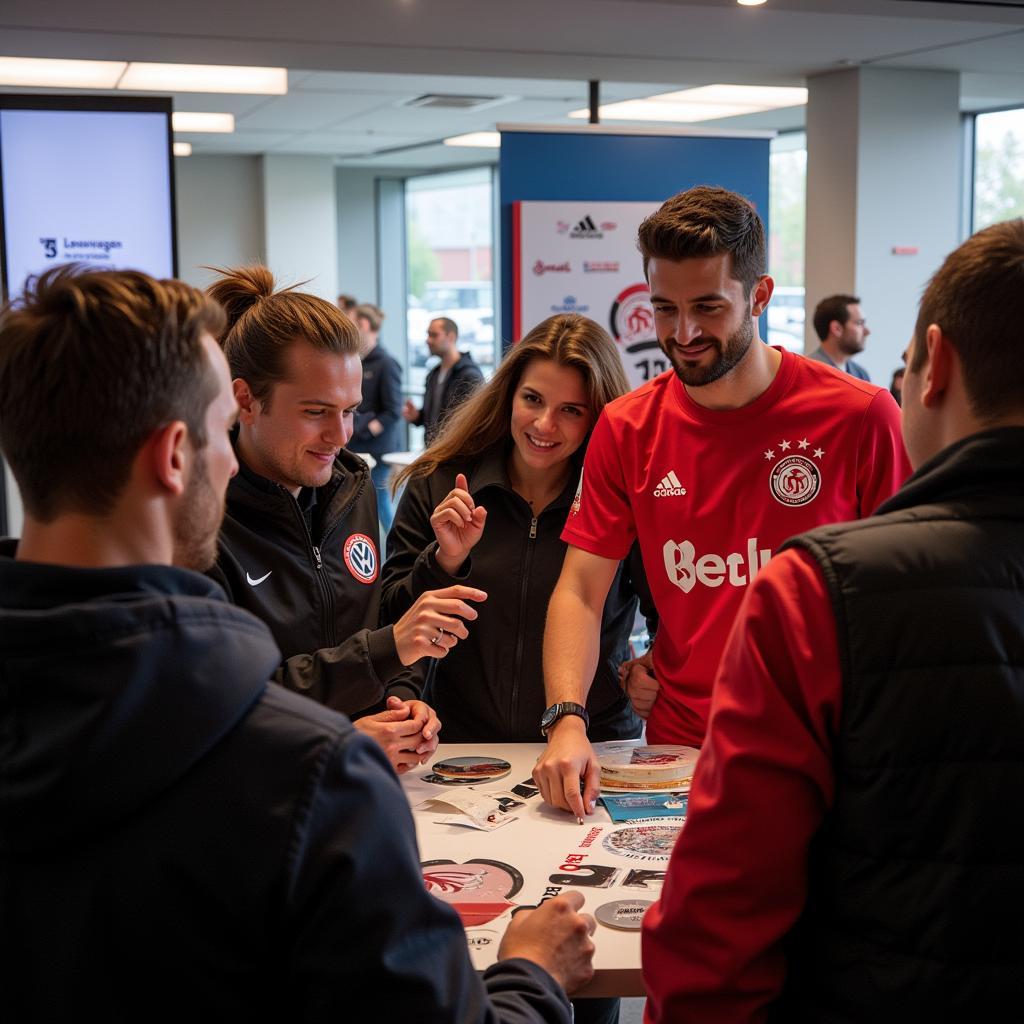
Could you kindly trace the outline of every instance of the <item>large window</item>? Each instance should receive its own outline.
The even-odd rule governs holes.
[[[426,333],[429,322],[436,317],[448,317],[459,327],[459,349],[470,352],[488,378],[497,359],[493,270],[493,170],[487,167],[407,178],[405,193],[406,213],[408,388],[414,396],[422,391],[427,372],[437,361],[427,352]]]
[[[775,292],[767,311],[768,325],[766,342],[800,352],[804,350],[805,292],[804,267],[807,151],[805,132],[783,134],[772,141],[770,159],[769,204],[769,272],[775,280]]]
[[[973,227],[975,231],[1001,221],[1024,216],[1024,108],[977,115],[975,121],[975,142]]]

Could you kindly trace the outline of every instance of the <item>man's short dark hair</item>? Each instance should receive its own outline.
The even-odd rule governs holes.
[[[98,271],[75,266],[60,266],[29,280],[22,297],[7,305],[0,314],[0,449],[12,468],[28,514],[45,523],[66,512],[100,515],[110,511],[128,480],[135,457],[145,440],[156,430],[178,419],[184,422],[197,449],[206,445],[205,415],[217,392],[217,379],[200,342],[204,331],[214,337],[223,329],[224,311],[199,291],[177,280],[159,281],[136,271]]]
[[[747,297],[766,269],[766,248],[764,226],[752,203],[736,193],[718,187],[698,186],[672,196],[658,210],[643,221],[638,232],[638,247],[642,255],[645,278],[651,258],[679,261],[691,258],[704,258],[729,253],[732,257],[732,277],[742,283]]]
[[[445,333],[452,335],[457,339],[459,331],[458,326],[455,321],[447,317],[434,317],[431,322],[436,322],[440,323],[442,328]]]
[[[1024,365],[1019,340],[1024,322],[1024,219],[1013,219],[979,231],[950,254],[928,284],[922,298],[914,333],[914,343],[909,370],[919,372],[927,359],[925,339],[928,325],[937,324],[956,350],[961,363],[965,387],[973,413],[984,423],[1009,415],[1020,415],[1024,405]]]
[[[814,311],[812,320],[815,331],[820,341],[824,341],[828,337],[830,325],[834,320],[844,327],[850,316],[848,306],[853,305],[859,305],[861,300],[856,296],[842,294],[828,296],[820,301]]]

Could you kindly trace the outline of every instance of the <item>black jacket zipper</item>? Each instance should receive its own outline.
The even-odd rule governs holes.
[[[532,516],[527,537],[525,542],[526,546],[523,562],[518,619],[516,624],[517,642],[513,670],[510,706],[509,711],[509,734],[514,736],[516,729],[520,674],[523,658],[525,631],[523,627],[527,609],[529,585],[534,549],[533,541],[537,538],[538,516]]]

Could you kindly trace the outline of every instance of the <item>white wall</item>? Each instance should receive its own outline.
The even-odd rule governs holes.
[[[262,166],[262,158],[254,156],[211,156],[176,158],[175,165],[179,277],[189,283],[203,288],[215,275],[199,268],[206,265],[226,268],[265,259]]]
[[[332,157],[279,155],[265,155],[263,159],[263,190],[266,261],[279,285],[306,282],[303,289],[333,302],[337,295],[338,267],[337,214],[335,171]]]
[[[376,180],[380,172],[372,169],[342,167],[336,170],[338,281],[338,292],[354,295],[359,301],[377,303],[379,290],[377,276],[378,261],[376,215]]]
[[[810,78],[807,117],[808,168],[806,236],[807,347],[817,347],[810,314],[819,300],[830,293],[858,294],[871,332],[864,352],[855,359],[867,368],[874,383],[887,386],[910,337],[916,317],[917,304],[926,281],[960,240],[961,144],[958,74],[951,72],[863,68]],[[893,251],[904,247],[918,250],[907,256]]]

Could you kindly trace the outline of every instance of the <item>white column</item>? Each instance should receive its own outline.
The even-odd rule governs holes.
[[[866,366],[875,384],[887,385],[912,332],[921,290],[947,254],[959,243],[962,163],[958,73],[860,68],[810,78],[807,116],[806,341],[808,351],[818,345],[810,317],[816,303],[825,296],[843,291],[859,296],[872,333],[858,362]]]
[[[266,258],[278,284],[285,285],[305,281],[304,290],[332,301],[336,300],[338,275],[336,183],[332,157],[267,155],[263,159],[263,199]]]

